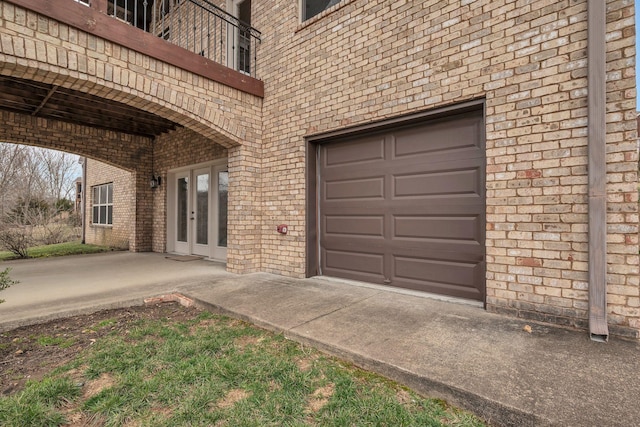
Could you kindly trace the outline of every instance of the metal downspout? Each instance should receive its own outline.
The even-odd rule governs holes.
[[[588,233],[589,271],[589,322],[590,338],[595,341],[606,342],[609,334],[607,320],[606,281],[607,256],[606,243],[606,84],[606,0],[588,0],[588,184],[589,188],[588,211],[589,222]]]
[[[87,195],[86,188],[87,179],[86,168],[87,158],[82,156],[81,160],[82,164],[82,172],[81,205],[81,228],[82,226],[81,237],[82,235],[81,243],[84,244],[86,243],[86,193]]]

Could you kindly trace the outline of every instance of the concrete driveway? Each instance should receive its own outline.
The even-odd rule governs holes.
[[[0,270],[11,268],[10,277],[21,282],[1,292],[0,297],[6,301],[0,305],[0,324],[4,330],[36,321],[72,315],[103,308],[112,308],[140,304],[143,298],[173,292],[177,286],[228,275],[223,264],[202,260],[183,262],[169,259],[167,254],[149,253],[112,252],[97,254],[9,261],[0,262]]]

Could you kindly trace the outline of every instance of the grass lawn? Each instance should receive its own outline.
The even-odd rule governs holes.
[[[307,347],[240,321],[198,310],[173,307],[174,312],[164,312],[153,318],[139,318],[124,323],[122,317],[88,321],[78,335],[97,337],[81,350],[72,351],[73,358],[56,367],[55,363],[48,362],[47,373],[38,380],[30,380],[18,391],[0,398],[0,425],[11,427],[73,425],[119,426],[459,426],[480,426],[484,424],[474,416],[451,407],[440,400],[424,398],[393,382]],[[69,328],[48,326],[32,337],[26,332],[19,338],[10,332],[3,335],[7,346],[32,345],[25,348],[25,355],[43,345],[48,349],[74,345],[74,335]],[[4,350],[14,355],[16,346]],[[41,335],[50,328],[51,337]]]
[[[75,242],[71,242],[33,247],[28,249],[29,258],[36,258],[71,255],[96,253],[109,251],[114,249],[103,246],[87,244],[83,244],[76,240]],[[0,251],[0,261],[17,259],[18,257],[14,254],[8,251]]]

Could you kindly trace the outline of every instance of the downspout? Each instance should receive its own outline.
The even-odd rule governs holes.
[[[87,160],[86,156],[81,158],[82,168],[82,172],[81,205],[81,225],[82,229],[81,233],[82,237],[81,243],[84,244],[86,243],[86,193],[87,195],[86,188],[87,179],[86,176],[86,166]]]
[[[606,81],[606,0],[588,0],[588,184],[589,188],[588,201],[588,215],[589,219],[588,236],[589,268],[589,327],[591,341],[606,342],[609,334],[607,320],[606,281],[607,256],[606,243]]]

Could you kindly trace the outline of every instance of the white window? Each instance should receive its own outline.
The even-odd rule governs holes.
[[[113,225],[113,182],[92,187],[92,223],[96,225]]]
[[[305,21],[319,14],[325,10],[339,3],[342,0],[302,0],[302,21]]]

